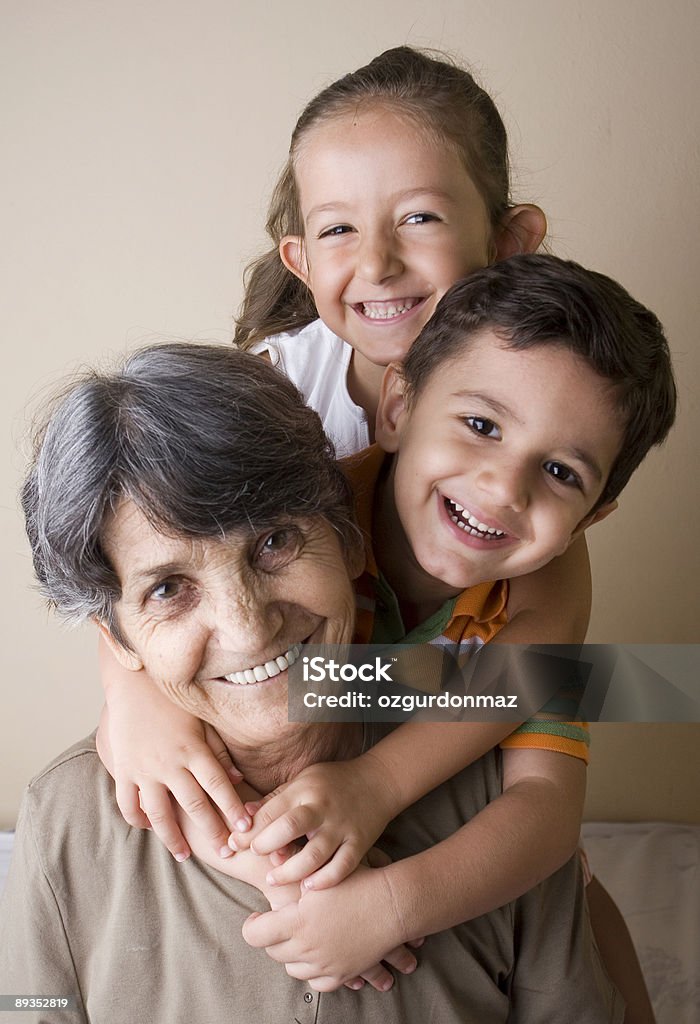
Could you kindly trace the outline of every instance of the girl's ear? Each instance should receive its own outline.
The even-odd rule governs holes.
[[[545,214],[539,207],[529,204],[522,204],[508,209],[502,218],[496,230],[494,240],[496,253],[495,257],[496,261],[518,254],[535,252],[541,243],[546,233],[547,225]]]
[[[139,671],[144,667],[142,662],[138,656],[123,646],[114,637],[106,624],[98,618],[93,617],[93,621],[98,628],[102,637],[113,655],[122,666],[131,671]]]
[[[281,260],[285,267],[305,284],[309,285],[309,273],[305,250],[304,241],[301,236],[290,235],[282,238],[279,244],[279,252]]]
[[[399,364],[393,363],[387,366],[382,381],[377,411],[375,437],[378,444],[385,452],[392,453],[398,451],[401,430],[407,410],[404,381]]]

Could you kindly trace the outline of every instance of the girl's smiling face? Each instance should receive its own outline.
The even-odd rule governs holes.
[[[305,237],[288,236],[279,244],[283,263],[311,288],[320,317],[330,329],[354,348],[354,373],[373,380],[389,362],[402,359],[447,289],[470,271],[488,264],[496,255],[486,206],[457,153],[412,119],[384,107],[365,105],[354,115],[341,116],[312,129],[302,143],[295,164]]]
[[[407,579],[392,581],[401,592],[421,593],[421,580],[434,591],[436,580],[443,585],[443,599],[483,581],[509,578],[533,572],[564,551],[581,531],[613,510],[614,503],[593,511],[620,449],[623,433],[612,387],[570,350],[555,342],[522,350],[508,349],[492,331],[486,329],[470,339],[459,356],[436,368],[418,394],[407,405],[401,378],[392,366],[387,372],[378,415],[377,440],[394,458],[382,505],[383,526],[393,522],[393,530],[382,529],[391,565],[407,566]]]

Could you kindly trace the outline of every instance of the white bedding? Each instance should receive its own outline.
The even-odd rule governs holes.
[[[659,1024],[698,1024],[700,1020],[700,826],[653,824],[586,823],[583,830],[586,849],[592,868],[617,902],[626,919],[639,954]],[[0,832],[0,892],[5,881],[13,834]]]
[[[586,823],[583,829],[584,841],[591,868],[615,899],[627,922],[640,959],[659,1024],[698,1024],[700,1020],[700,827],[660,823]]]

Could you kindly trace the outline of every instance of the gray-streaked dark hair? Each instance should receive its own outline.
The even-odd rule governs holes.
[[[668,344],[662,326],[654,313],[635,300],[622,286],[608,277],[551,255],[523,254],[476,271],[447,291],[411,348],[401,368],[409,401],[413,401],[439,366],[456,359],[468,348],[471,338],[485,328],[492,328],[507,348],[522,349],[547,344],[562,344],[583,359],[612,390],[623,427],[623,443],[595,508],[616,499],[652,446],[662,443],[674,422],[676,406],[676,389]]]
[[[94,616],[106,623],[121,643],[113,607],[120,595],[119,581],[103,551],[102,534],[106,522],[122,498],[130,498],[161,532],[194,536],[220,536],[242,528],[257,532],[294,519],[323,516],[339,534],[347,551],[356,538],[350,490],[317,414],[305,405],[297,389],[281,372],[259,357],[228,347],[179,343],[146,347],[131,356],[113,373],[88,372],[64,388],[35,434],[33,460],[20,495],[35,569],[43,594],[58,611],[75,622]]]

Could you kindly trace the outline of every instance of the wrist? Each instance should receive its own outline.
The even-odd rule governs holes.
[[[363,783],[366,790],[372,793],[376,809],[383,822],[382,829],[408,806],[403,800],[400,785],[392,766],[386,762],[375,747],[358,756],[355,760],[355,764],[363,779]]]

